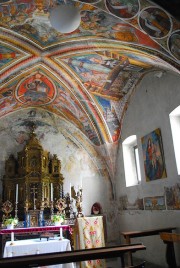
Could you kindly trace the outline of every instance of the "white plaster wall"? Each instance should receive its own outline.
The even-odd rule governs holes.
[[[177,173],[174,151],[169,118],[169,113],[180,105],[180,76],[169,73],[163,73],[162,77],[159,78],[155,76],[155,73],[148,73],[142,80],[131,99],[130,104],[124,117],[122,129],[122,138],[119,144],[119,150],[117,160],[116,183],[117,207],[118,203],[119,197],[127,194],[129,203],[133,203],[137,197],[141,198],[146,197],[160,196],[164,195],[164,187],[173,185],[180,182],[180,177]],[[119,231],[127,231],[159,228],[173,226],[177,227],[177,232],[180,232],[180,211],[119,211],[118,213]],[[162,129],[161,130],[167,174],[167,178],[146,182],[145,178],[142,147],[141,142],[141,138],[158,128]],[[137,135],[142,180],[141,185],[126,188],[125,183],[122,147],[122,141],[131,135]],[[158,236],[153,236],[151,237],[139,238],[133,239],[133,242],[143,242],[147,248],[146,252],[136,253],[135,256],[166,267],[165,254],[165,246]],[[180,262],[180,247],[176,244],[176,258],[179,264]],[[121,241],[124,242],[121,235],[120,234]]]

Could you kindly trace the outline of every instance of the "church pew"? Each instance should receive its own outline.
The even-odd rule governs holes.
[[[177,267],[175,253],[174,248],[174,244],[175,242],[179,242],[180,244],[180,234],[175,233],[171,233],[163,232],[164,233],[160,233],[160,237],[167,246],[166,249],[166,259],[168,266],[168,268],[175,268]]]
[[[23,256],[19,257],[5,258],[1,258],[0,261],[0,267],[6,268],[10,268],[19,267],[17,268],[34,267],[43,266],[67,263],[84,261],[87,260],[105,259],[109,258],[120,257],[121,259],[122,267],[125,267],[124,260],[124,254],[128,252],[134,253],[134,252],[142,250],[145,250],[146,248],[143,244],[139,243],[140,244],[122,245],[118,246],[108,247],[89,249],[78,250],[54,253],[34,255]]]

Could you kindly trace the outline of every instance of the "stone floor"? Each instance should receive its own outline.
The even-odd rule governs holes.
[[[116,258],[112,259],[110,259],[106,260],[107,268],[120,268],[122,267],[121,264],[120,260],[119,260]],[[168,266],[164,267],[166,266],[161,266],[146,262],[145,264],[145,268],[165,268]],[[133,259],[134,265],[136,265],[141,263],[144,261]]]
[[[122,268],[120,258],[112,258],[110,259],[106,259],[106,268]],[[154,264],[147,262],[145,264],[145,268],[166,268],[169,266],[162,266]],[[134,265],[135,265],[139,264],[143,262],[142,260],[138,260],[134,258],[133,257],[133,261]],[[80,267],[79,263],[76,263],[75,268],[80,268]],[[180,268],[180,266],[176,267],[179,268]],[[128,266],[126,267],[128,268]]]

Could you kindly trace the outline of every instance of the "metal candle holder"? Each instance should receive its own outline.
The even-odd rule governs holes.
[[[82,212],[82,189],[83,188],[79,189],[78,193],[77,191],[76,201],[77,215],[77,217],[83,217],[84,216]]]
[[[18,202],[15,202],[15,218],[19,218],[17,217],[18,211]]]

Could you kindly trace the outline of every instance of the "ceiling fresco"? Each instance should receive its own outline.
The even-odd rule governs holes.
[[[98,152],[100,151],[109,168],[110,173],[114,173],[115,155],[114,151],[120,137],[123,118],[131,97],[144,75],[148,72],[162,70],[169,70],[179,73],[180,47],[180,37],[179,22],[166,11],[151,1],[133,0],[67,1],[67,5],[74,5],[81,11],[81,22],[79,28],[70,33],[63,34],[54,29],[51,25],[49,18],[49,14],[52,7],[63,4],[65,1],[41,0],[0,0],[0,118],[25,109],[41,109],[51,114],[58,116],[59,120],[76,129],[82,146],[86,148],[88,144],[95,147]],[[68,132],[73,141],[75,133]]]

